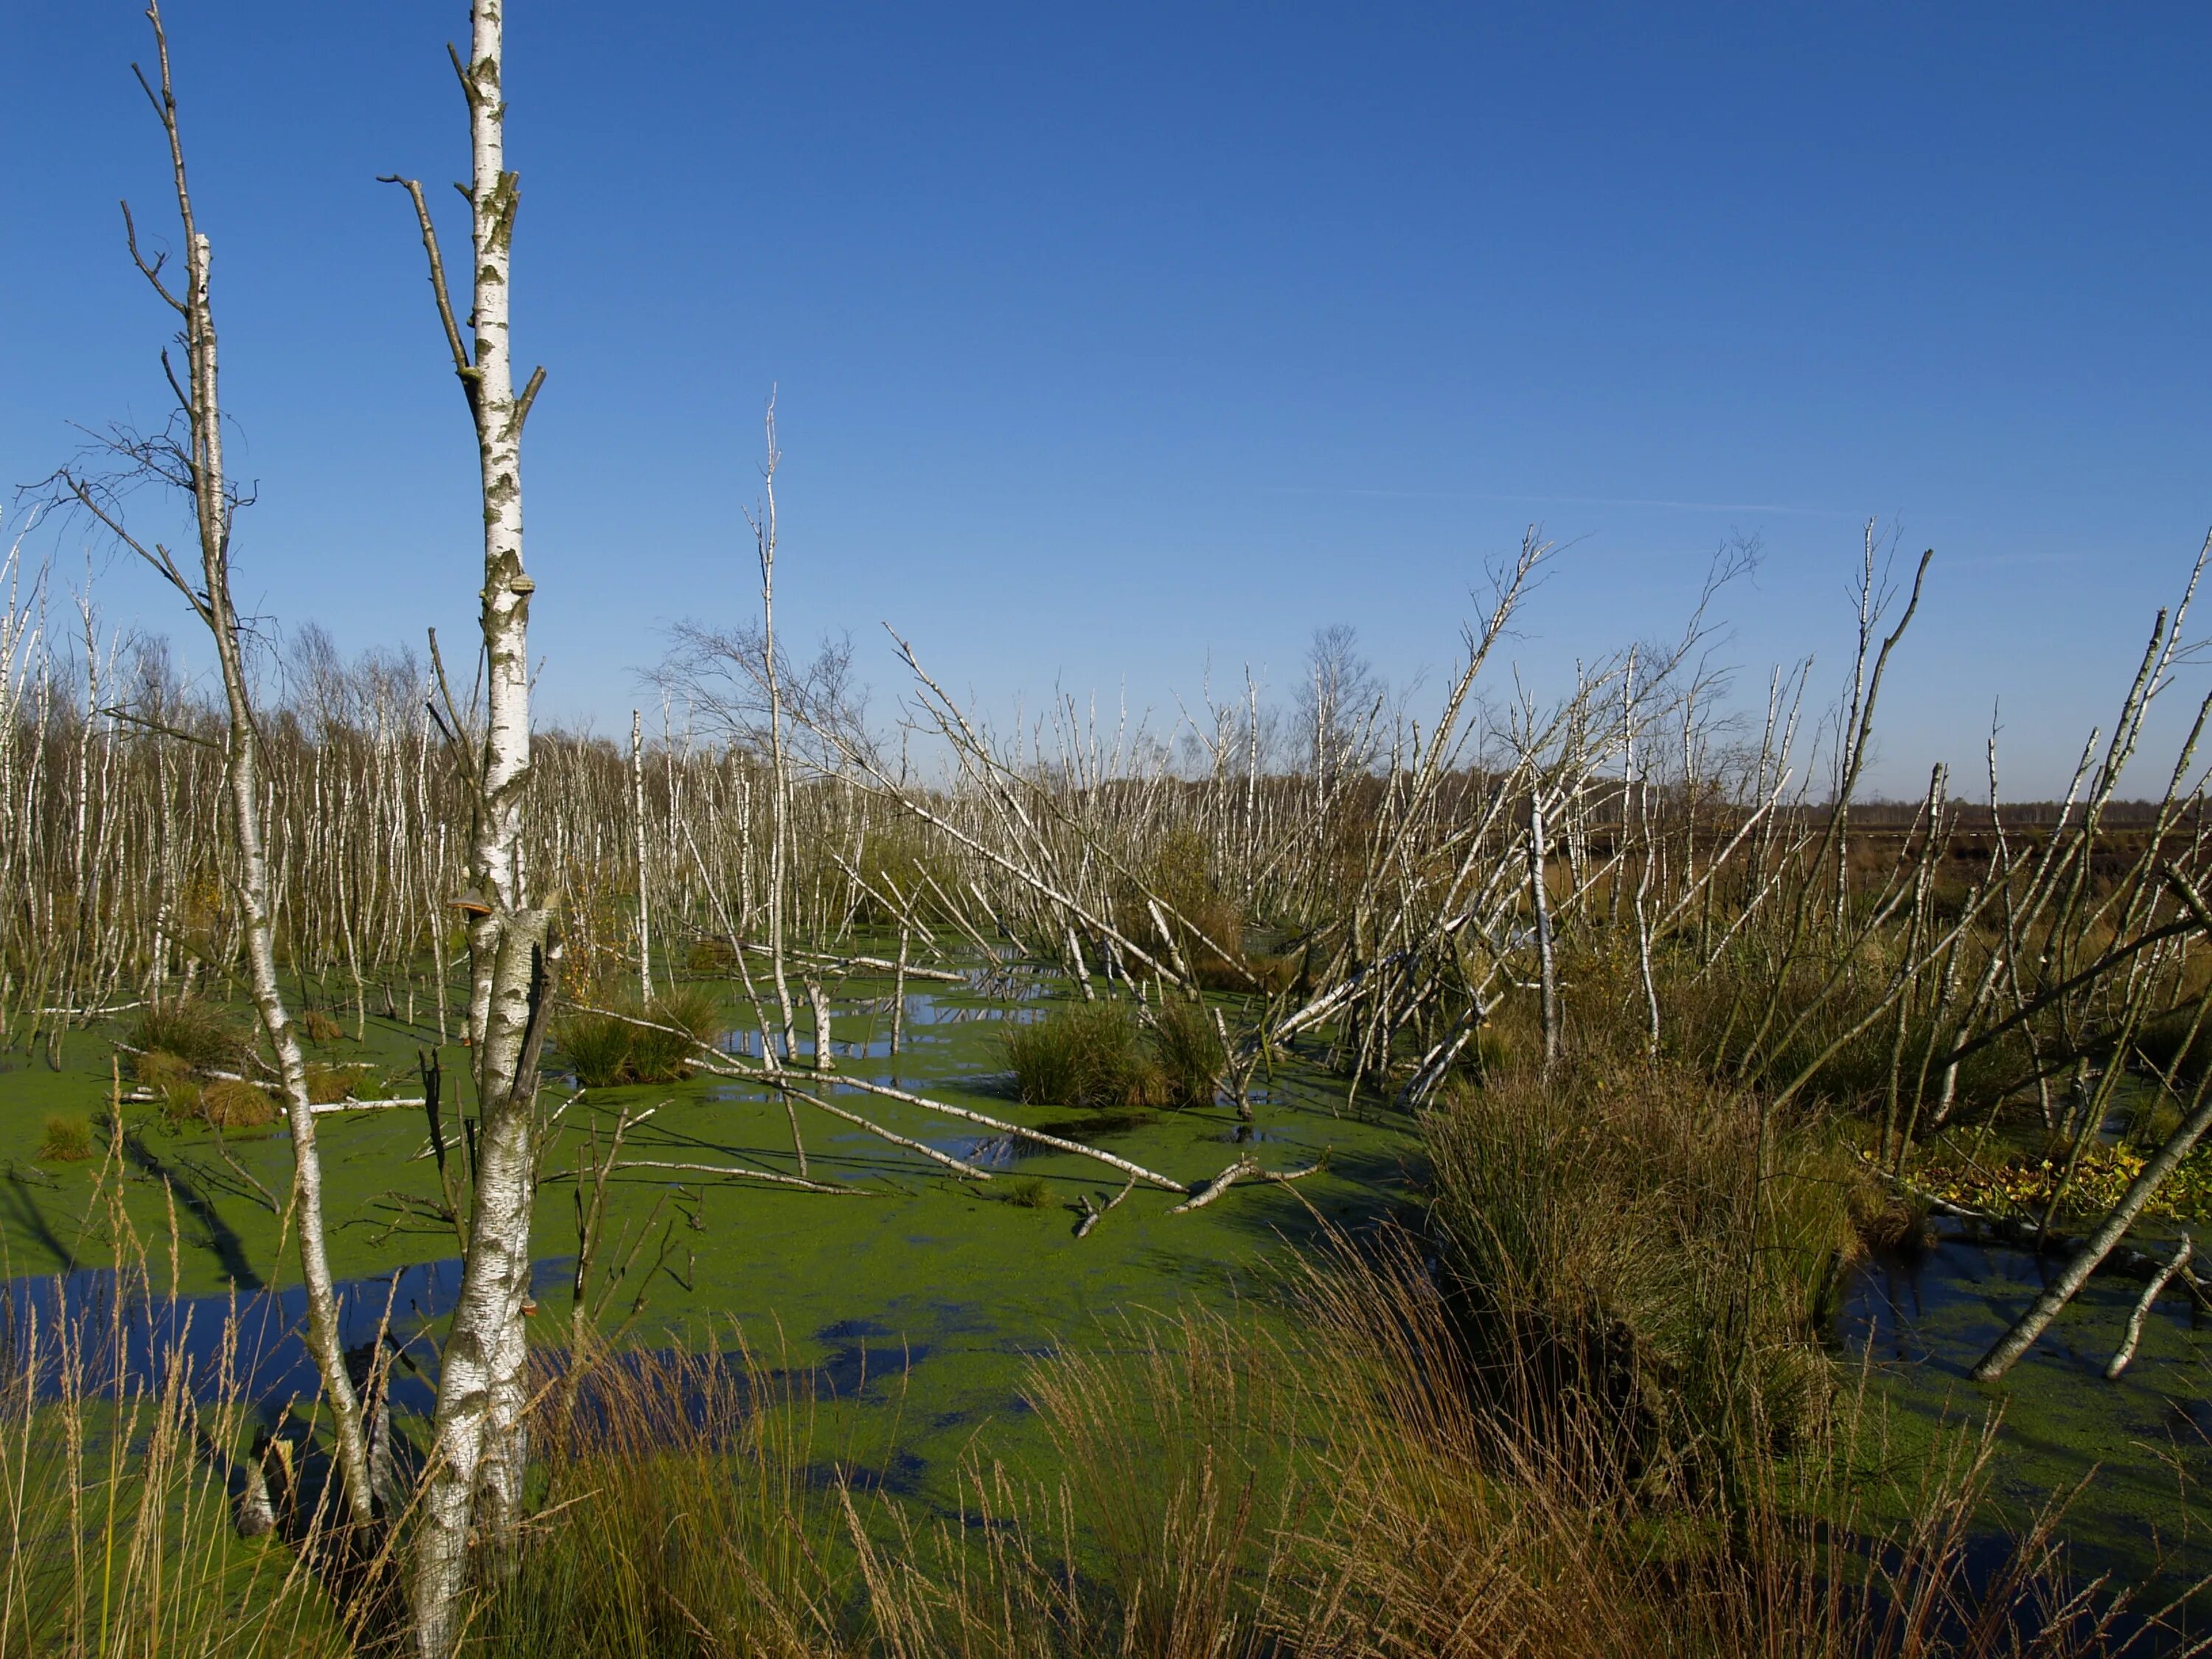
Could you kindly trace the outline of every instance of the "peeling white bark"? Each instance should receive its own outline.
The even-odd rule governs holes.
[[[489,1548],[504,1549],[519,1519],[526,1450],[523,1425],[527,1350],[524,1309],[529,1283],[536,1065],[525,1047],[547,986],[547,916],[528,908],[521,815],[531,770],[527,621],[533,584],[524,568],[520,441],[538,377],[517,397],[513,381],[509,310],[511,240],[520,187],[503,155],[502,5],[500,0],[473,0],[471,53],[459,67],[471,125],[472,356],[447,317],[447,332],[477,428],[483,511],[484,568],[480,616],[487,679],[487,714],[471,870],[492,908],[471,923],[472,995],[469,1018],[480,1115],[478,1155],[462,1284],[441,1364],[432,1464],[417,1525],[412,1595],[417,1653],[440,1659],[453,1650],[473,1518]],[[443,314],[447,309],[433,244],[433,276]]]
[[[525,1446],[519,1419],[520,1387],[527,1359],[524,1306],[530,1280],[530,1231],[534,1153],[534,1059],[523,1054],[521,1037],[545,994],[545,913],[523,910],[502,916],[487,1025],[493,1033],[517,1033],[510,1066],[520,1066],[521,1088],[485,1100],[477,1139],[477,1173],[462,1283],[442,1353],[431,1468],[419,1508],[412,1590],[418,1654],[445,1659],[455,1641],[457,1612],[466,1578],[471,1518],[480,1511],[485,1545],[502,1548],[519,1516]]]
[[[641,1000],[649,1004],[654,996],[650,965],[651,940],[649,904],[647,891],[647,845],[641,711],[634,710],[630,746],[635,864],[637,891],[637,919],[640,987]]]

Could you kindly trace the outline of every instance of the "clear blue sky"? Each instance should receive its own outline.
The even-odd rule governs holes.
[[[2045,790],[2119,693],[2148,624],[2212,522],[2208,379],[2208,10],[2200,7],[758,6],[512,2],[510,158],[524,175],[515,308],[518,350],[549,367],[526,462],[536,644],[549,715],[617,726],[669,619],[736,617],[752,601],[741,505],[756,489],[762,398],[781,386],[785,607],[794,631],[849,625],[885,689],[884,619],[993,707],[1062,684],[1160,706],[1249,660],[1285,686],[1314,626],[1346,620],[1394,680],[1447,662],[1470,580],[1534,518],[1572,547],[1516,647],[1532,677],[1670,625],[1730,532],[1761,534],[1766,565],[1727,605],[1746,670],[1817,649],[1824,690],[1841,673],[1847,573],[1869,514],[1939,554],[1918,646],[1896,673],[1881,782],[1910,792],[1936,757],[1976,778],[1992,700],[2002,696],[2013,789]],[[465,632],[473,617],[473,449],[434,325],[404,198],[373,176],[398,169],[428,180],[455,240],[466,131],[443,43],[466,36],[461,0],[362,6],[174,0],[168,18],[202,219],[213,235],[236,465],[261,484],[239,545],[240,600],[286,620],[319,619],[349,647]],[[165,225],[160,135],[128,71],[149,45],[129,0],[14,0],[1,23],[0,451],[9,483],[40,477],[72,452],[71,422],[161,416],[162,314],[125,259],[115,199]],[[117,565],[101,582],[110,616],[187,626],[140,575]]]

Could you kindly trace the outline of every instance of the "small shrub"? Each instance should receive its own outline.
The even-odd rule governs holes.
[[[42,1160],[63,1162],[82,1161],[93,1157],[90,1128],[86,1118],[56,1115],[45,1118],[44,1138],[37,1156]]]
[[[1047,1182],[1040,1176],[1027,1176],[1011,1183],[1003,1190],[1002,1196],[1005,1202],[1024,1208],[1044,1208],[1050,1203],[1050,1192]]]
[[[217,1079],[200,1090],[198,1115],[210,1127],[219,1129],[263,1127],[276,1121],[277,1104],[266,1090],[240,1079]]]
[[[1163,1005],[1152,1021],[1152,1044],[1157,1056],[1164,1103],[1172,1107],[1208,1107],[1214,1103],[1228,1060],[1219,1035],[1206,1008],[1174,1000]]]
[[[144,1052],[160,1051],[178,1058],[190,1069],[232,1068],[242,1059],[247,1046],[246,1032],[228,1010],[199,997],[181,997],[156,1007],[150,1006],[140,1012],[134,1032],[134,1046]]]
[[[1164,1091],[1161,1073],[1141,1046],[1137,1024],[1127,1004],[1114,1000],[1071,1005],[1042,1021],[1012,1025],[1004,1034],[1006,1055],[1024,1103],[1069,1105],[1092,1111],[1127,1111],[1157,1104]]]

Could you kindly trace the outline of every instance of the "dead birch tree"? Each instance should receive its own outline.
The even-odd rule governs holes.
[[[452,1650],[473,1520],[488,1546],[503,1547],[520,1516],[525,1457],[526,1325],[533,1192],[536,1052],[550,1008],[547,912],[531,907],[523,845],[523,807],[532,770],[526,623],[534,586],[524,566],[520,441],[544,370],[514,392],[509,337],[512,237],[519,201],[519,179],[503,162],[502,0],[473,0],[471,54],[453,57],[471,120],[471,350],[454,319],[434,228],[418,182],[397,178],[415,204],[440,319],[477,432],[483,510],[483,571],[480,616],[486,688],[485,718],[473,769],[475,802],[469,901],[472,992],[469,1016],[479,1114],[478,1150],[462,1281],[442,1356],[430,1467],[421,1501],[411,1592],[417,1652],[438,1659]]]
[[[650,964],[651,945],[650,915],[647,890],[647,811],[641,711],[634,710],[629,748],[633,810],[634,850],[635,867],[640,994],[642,1003],[650,1003],[654,994]]]
[[[157,0],[146,11],[157,48],[159,89],[133,67],[165,131],[185,253],[185,282],[180,296],[165,281],[166,255],[142,254],[127,203],[123,209],[131,258],[156,294],[181,317],[186,372],[180,386],[165,351],[162,363],[183,416],[183,435],[142,436],[118,432],[107,446],[134,475],[151,475],[185,492],[192,502],[202,568],[197,590],[161,543],[143,544],[122,526],[115,493],[65,471],[58,478],[70,495],[179,590],[213,638],[224,695],[223,772],[237,853],[236,891],[254,1010],[275,1055],[295,1154],[291,1219],[297,1231],[307,1309],[307,1337],[329,1404],[347,1515],[357,1525],[373,1523],[374,1512],[359,1402],[345,1363],[325,1231],[320,1161],[302,1051],[277,975],[257,726],[229,574],[234,518],[246,500],[225,471],[218,380],[218,343],[211,300],[211,241],[199,228],[191,194],[166,36]]]

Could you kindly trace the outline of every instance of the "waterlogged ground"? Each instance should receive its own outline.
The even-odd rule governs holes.
[[[1170,1217],[1176,1195],[1139,1186],[1079,1240],[1080,1200],[1103,1206],[1123,1185],[1109,1168],[837,1085],[838,1103],[994,1173],[975,1184],[801,1104],[811,1176],[867,1194],[835,1197],[674,1171],[629,1170],[611,1181],[601,1274],[630,1263],[605,1304],[604,1328],[633,1316],[632,1340],[744,1343],[770,1368],[846,1405],[824,1449],[867,1476],[945,1504],[962,1452],[975,1443],[1015,1458],[1042,1438],[1019,1395],[1028,1358],[1062,1343],[1089,1348],[1127,1341],[1129,1322],[1193,1305],[1279,1320],[1273,1274],[1292,1245],[1327,1222],[1355,1229],[1412,1200],[1415,1140],[1401,1117],[1346,1108],[1339,1083],[1295,1061],[1263,1078],[1251,1127],[1224,1108],[1109,1120],[1015,1102],[1001,1045],[1006,1022],[1041,1017],[1060,987],[1019,971],[908,995],[902,1052],[890,1054],[890,984],[854,981],[835,1006],[833,1054],[840,1078],[868,1078],[1106,1148],[1188,1183],[1212,1176],[1248,1149],[1272,1170],[1328,1164],[1296,1188],[1242,1183],[1205,1210]],[[2078,1566],[2164,1600],[2212,1565],[2212,1329],[2176,1294],[2153,1310],[2135,1366],[2117,1383],[2101,1376],[2140,1285],[2100,1278],[2002,1384],[1974,1385],[1966,1369],[2039,1290],[2049,1267],[2023,1251],[1954,1237],[1915,1258],[1868,1266],[1848,1287],[1837,1340],[1879,1408],[1869,1455],[1907,1480],[1996,1408],[2002,1413],[1994,1484],[2011,1525],[2023,1525],[2057,1494],[2073,1492],[2066,1528]],[[158,1351],[178,1331],[208,1360],[234,1306],[256,1390],[266,1400],[313,1392],[313,1370],[284,1335],[300,1319],[296,1267],[259,1188],[282,1197],[291,1163],[285,1134],[171,1130],[150,1108],[125,1106],[121,1224],[173,1303],[123,1297],[136,1352]],[[45,1117],[100,1112],[111,1090],[109,1032],[73,1033],[61,1072],[11,1054],[0,1071],[0,1244],[15,1330],[33,1309],[50,1329],[55,1299],[112,1310],[118,1218],[88,1165],[39,1159]],[[447,1306],[459,1278],[451,1233],[409,1217],[393,1193],[428,1199],[435,1184],[419,1107],[320,1117],[335,1267],[349,1280],[349,1340],[368,1340],[389,1310],[396,1330],[417,1333]],[[745,1084],[703,1075],[682,1085],[587,1092],[562,1110],[538,1213],[538,1316],[557,1343],[570,1312],[577,1150],[623,1113],[653,1109],[628,1135],[627,1158],[797,1172],[784,1105]],[[318,1059],[373,1061],[404,1094],[435,1032],[372,1018],[364,1041],[324,1044]],[[402,1371],[394,1382],[400,1406],[427,1407],[428,1382]],[[449,1080],[466,1073],[465,1049],[442,1051]],[[757,1051],[758,1036],[732,1032],[731,1049]]]
[[[2212,1571],[2212,1326],[2178,1290],[2162,1297],[2146,1322],[2136,1359],[2117,1382],[2104,1376],[2143,1284],[2111,1274],[2094,1277],[2040,1340],[1997,1384],[1971,1382],[1969,1370],[2056,1274],[2061,1263],[1954,1229],[1929,1250],[1869,1264],[1854,1277],[1838,1324],[1838,1338],[1881,1412],[1873,1433],[1887,1435],[1887,1460],[1899,1469],[1937,1455],[1947,1430],[1978,1428],[1992,1412],[2001,1413],[1992,1482],[2008,1526],[2021,1529],[2057,1498],[2067,1499],[2063,1531],[2076,1573],[2136,1587],[2145,1607],[2167,1601]],[[2212,1631],[2212,1596],[2193,1601],[2194,1634]],[[2163,1254],[2168,1241],[2142,1241]]]
[[[810,1176],[864,1193],[840,1197],[680,1171],[629,1170],[612,1177],[599,1261],[602,1283],[628,1262],[599,1318],[609,1329],[634,1316],[631,1340],[744,1341],[773,1369],[813,1374],[823,1393],[883,1406],[854,1450],[884,1474],[949,1478],[960,1450],[981,1431],[996,1451],[1036,1433],[1018,1396],[1027,1358],[1059,1345],[1126,1340],[1126,1321],[1190,1305],[1269,1314],[1272,1260],[1321,1222],[1356,1228],[1403,1200],[1414,1141],[1401,1116],[1346,1110],[1340,1085],[1296,1062],[1260,1079],[1251,1126],[1227,1108],[1106,1118],[1017,1103],[1002,1050],[1006,1022],[1040,1017],[1057,986],[1019,972],[908,994],[902,1052],[890,1054],[890,985],[853,981],[833,1010],[835,1077],[882,1082],[1103,1147],[1186,1183],[1212,1176],[1248,1151],[1271,1170],[1328,1165],[1295,1187],[1241,1182],[1205,1209],[1170,1217],[1178,1195],[1139,1185],[1079,1240],[1082,1199],[1103,1207],[1126,1179],[1105,1165],[827,1081],[829,1097],[897,1133],[988,1169],[994,1179],[973,1182],[801,1103]],[[297,1263],[256,1182],[281,1199],[291,1165],[286,1133],[170,1129],[151,1107],[125,1105],[124,1208],[161,1291],[171,1285],[170,1205],[175,1206],[177,1306],[157,1316],[163,1332],[190,1323],[195,1349],[211,1357],[235,1285],[258,1392],[269,1398],[312,1391],[313,1369],[281,1334],[298,1321]],[[90,1164],[58,1164],[35,1157],[47,1114],[100,1112],[111,1086],[108,1043],[100,1032],[73,1034],[62,1073],[15,1056],[0,1079],[0,1233],[16,1310],[52,1306],[57,1286],[80,1306],[112,1302],[115,1220]],[[406,1214],[393,1193],[428,1199],[436,1186],[421,1107],[320,1115],[335,1271],[349,1280],[349,1339],[369,1340],[390,1304],[397,1329],[418,1329],[447,1306],[459,1275],[452,1233]],[[588,1091],[562,1111],[538,1211],[538,1317],[560,1342],[572,1307],[577,1158],[595,1125],[603,1147],[619,1114],[652,1111],[627,1133],[623,1158],[798,1171],[785,1105],[750,1084],[703,1074],[683,1084]],[[399,1094],[420,1093],[414,1066],[435,1033],[371,1018],[366,1042],[324,1044],[318,1059],[377,1060]],[[425,1384],[402,1375],[397,1403],[428,1403]],[[443,1050],[449,1090],[466,1069],[465,1048]],[[731,1049],[758,1051],[757,1035],[733,1030]]]

